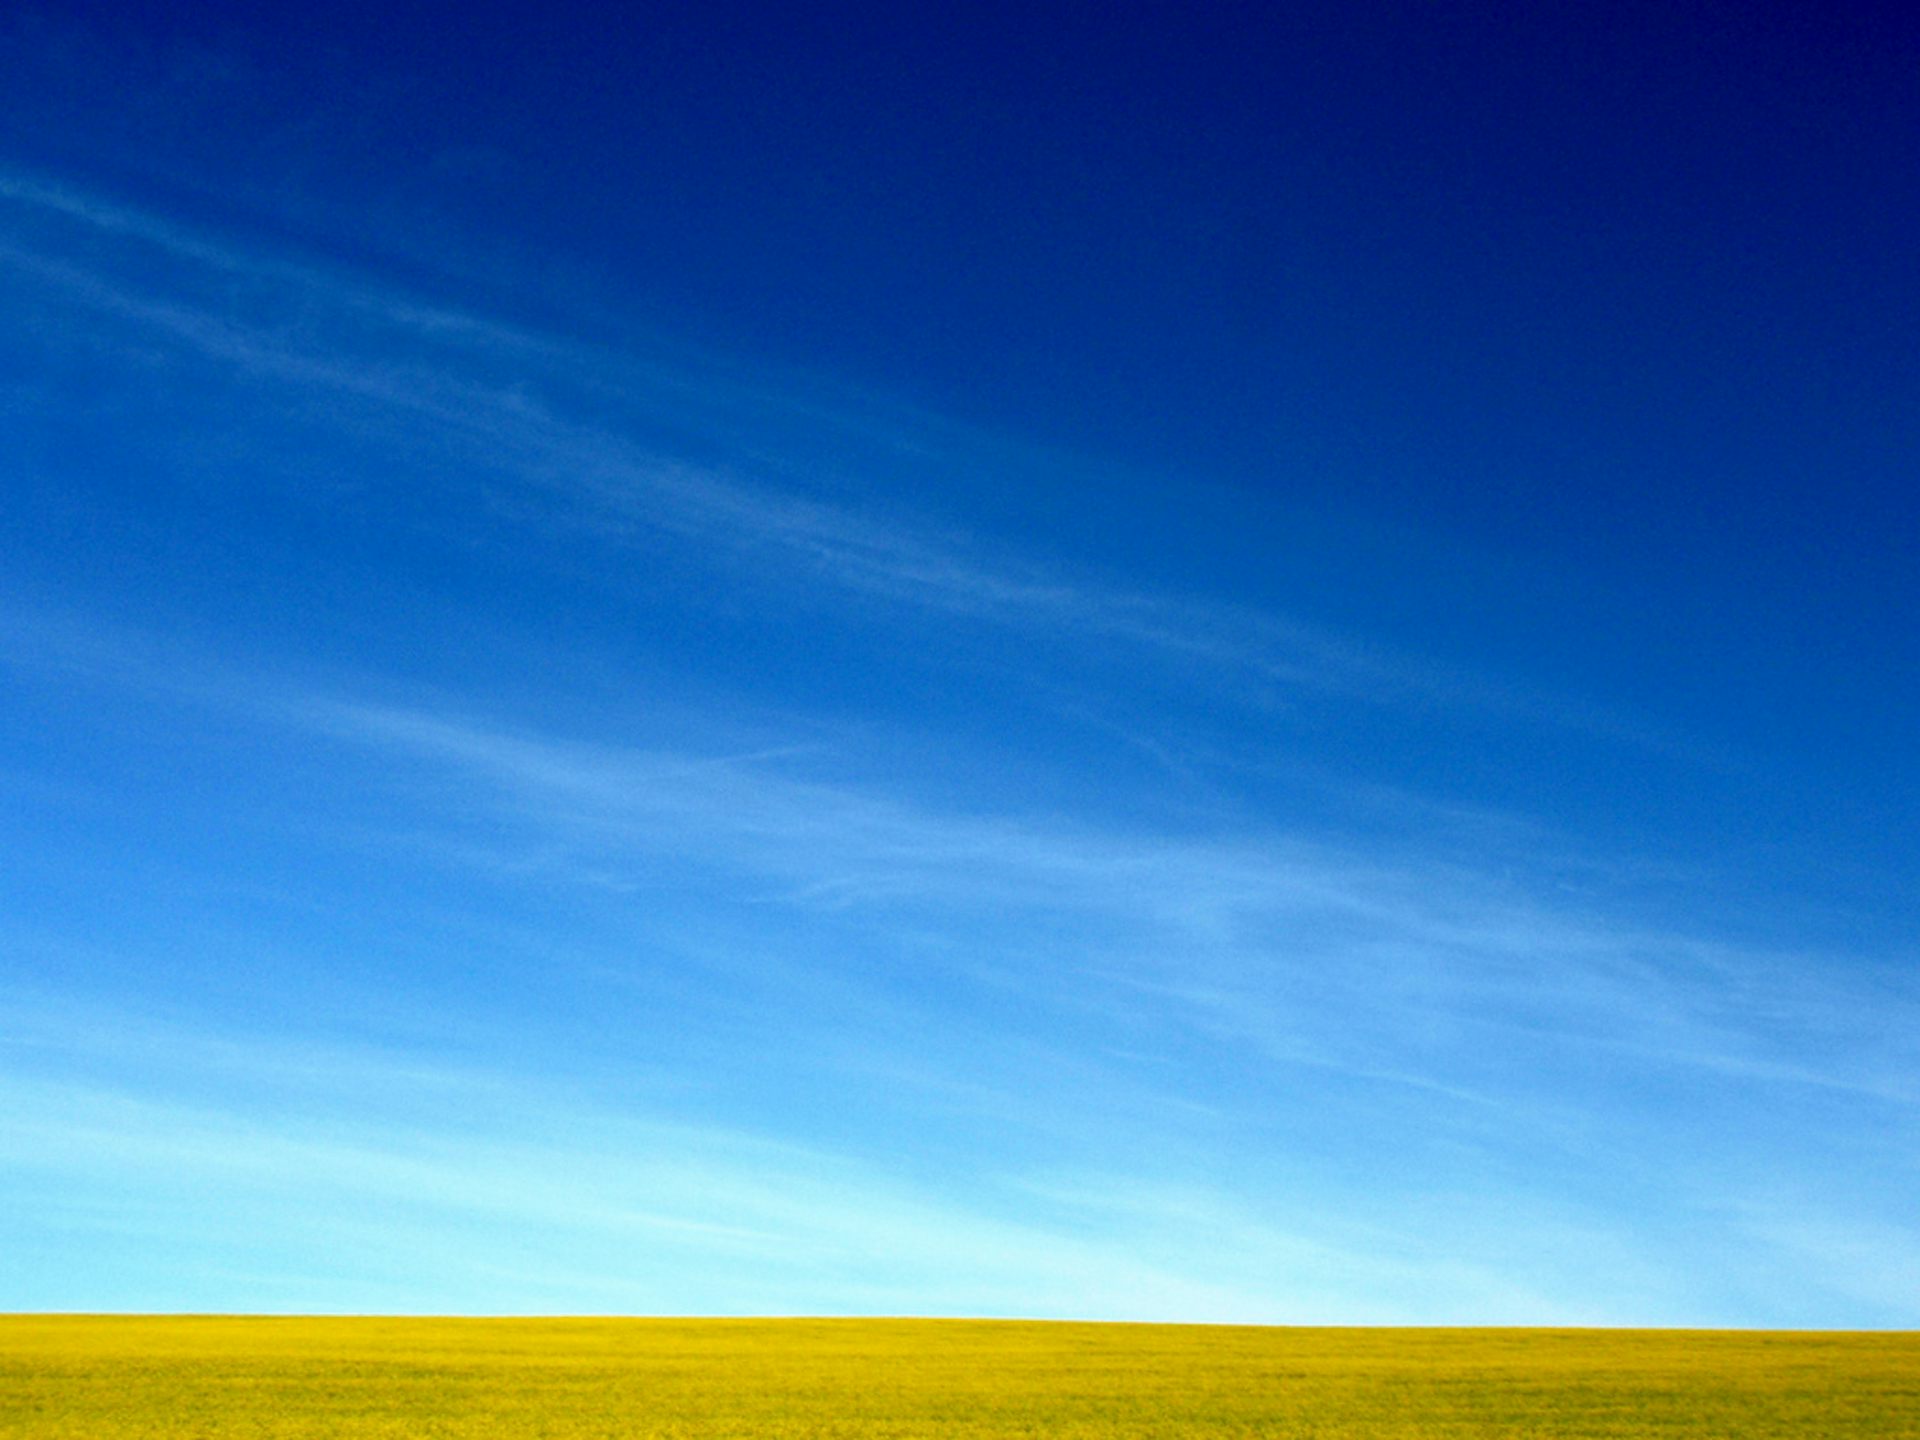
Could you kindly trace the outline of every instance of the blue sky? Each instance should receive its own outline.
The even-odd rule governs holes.
[[[25,11],[0,36],[0,1007],[0,1307],[13,1309],[967,1314],[1280,1321],[1868,1325],[1920,1324],[1914,715],[1920,692],[1915,97],[1909,16],[1776,17],[1704,7],[1473,19],[1370,11],[768,15],[330,7],[322,14],[206,6]]]

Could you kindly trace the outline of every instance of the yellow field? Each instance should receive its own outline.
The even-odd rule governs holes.
[[[100,1440],[140,1437],[552,1437],[556,1440],[612,1440],[616,1437],[1089,1437],[1127,1436],[1314,1437],[1819,1437],[1920,1437],[1920,1334],[1261,1328],[930,1321],[743,1321],[140,1318],[0,1316],[0,1436]]]

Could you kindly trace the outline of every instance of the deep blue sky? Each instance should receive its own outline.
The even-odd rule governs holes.
[[[1491,14],[1408,8],[780,12],[361,7],[37,7],[0,27],[0,846],[0,1060],[8,1308],[920,1312],[1266,1319],[1916,1324],[1915,972],[1920,398],[1920,28],[1910,16],[1678,6]]]

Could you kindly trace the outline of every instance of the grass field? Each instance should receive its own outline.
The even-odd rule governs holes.
[[[612,1440],[616,1437],[1029,1437],[1716,1437],[1920,1437],[1920,1334],[1261,1328],[933,1321],[757,1321],[150,1318],[0,1316],[0,1436],[97,1440],[131,1437],[551,1437],[555,1440]]]

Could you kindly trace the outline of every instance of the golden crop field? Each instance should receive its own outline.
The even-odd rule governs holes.
[[[806,1437],[888,1440],[989,1437],[1355,1437],[1733,1437],[1920,1438],[1920,1334],[1459,1329],[1338,1329],[889,1320],[366,1319],[0,1316],[0,1436],[55,1440],[151,1440],[155,1437],[405,1437],[409,1440]]]

